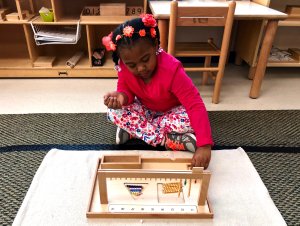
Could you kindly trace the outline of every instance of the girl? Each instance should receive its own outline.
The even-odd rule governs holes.
[[[118,126],[116,137],[117,144],[122,144],[132,138],[136,138],[141,139],[152,146],[163,145],[168,149],[177,150],[186,150],[194,152],[192,163],[193,166],[201,166],[207,168],[211,157],[211,145],[213,144],[208,116],[206,109],[197,89],[185,72],[181,63],[175,58],[159,48],[159,32],[156,21],[151,14],[145,14],[140,17],[126,22],[117,27],[114,32],[103,38],[102,41],[108,51],[113,51],[112,55],[118,75],[117,91],[107,93],[104,97],[104,103],[108,108],[108,119]]]

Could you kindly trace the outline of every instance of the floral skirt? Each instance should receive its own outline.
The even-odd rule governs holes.
[[[175,107],[168,111],[163,113],[150,110],[136,100],[133,104],[126,106],[121,109],[108,109],[108,113],[107,115],[108,119],[122,129],[126,130],[132,137],[140,139],[153,146],[160,145],[164,139],[165,135],[169,133],[182,133],[193,132],[190,122],[189,118],[185,109],[182,105]]]

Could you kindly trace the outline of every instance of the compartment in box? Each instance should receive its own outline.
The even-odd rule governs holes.
[[[53,2],[53,8],[55,15],[55,21],[75,20],[79,20],[81,12],[84,7],[84,6],[91,5],[99,5],[99,0],[97,1],[82,1],[64,0],[65,1],[57,0],[52,0]],[[92,2],[97,4],[88,4],[88,2]]]
[[[33,0],[16,0],[16,4],[18,11],[20,21],[21,20],[27,20],[31,19],[34,15],[34,13],[35,13]]]
[[[0,0],[0,22],[5,21],[6,21],[6,15],[14,12],[17,13],[17,9],[15,1],[5,0]]]
[[[37,0],[33,2],[34,14],[35,12],[35,14],[40,16],[39,10],[43,7],[49,9],[51,11],[52,11],[54,18],[55,16],[54,17],[53,7],[51,1],[52,0]],[[40,21],[44,21],[41,17],[40,20]],[[50,13],[48,17],[51,16]]]
[[[37,0],[33,1],[33,6],[36,14],[39,14],[39,10],[43,7],[50,9],[53,9],[53,7],[51,3],[51,0]]]
[[[6,67],[4,68],[11,67],[17,67],[24,68],[31,67],[31,63],[25,35],[23,25],[19,24],[0,24],[0,50],[1,48],[0,55],[0,68]]]
[[[101,168],[104,169],[140,169],[142,168],[141,157],[138,155],[120,155],[122,156],[116,155],[104,155],[101,160]]]
[[[273,9],[278,10],[282,12],[286,12],[286,10],[290,10],[286,7],[289,6],[298,6],[300,5],[299,0],[283,0],[285,1],[279,0],[274,0],[270,1],[270,3],[269,7]]]
[[[0,0],[0,8],[8,8],[12,11],[15,11],[16,13],[17,9],[15,1],[7,0]]]
[[[116,25],[86,25],[87,33],[88,46],[89,54],[89,58],[92,66],[92,57],[94,50],[102,48],[104,48],[104,46],[102,44],[102,37],[106,36],[111,32],[118,26]],[[104,63],[102,67],[107,67],[112,69],[114,65],[114,64],[111,58],[111,52],[106,52],[104,59]]]

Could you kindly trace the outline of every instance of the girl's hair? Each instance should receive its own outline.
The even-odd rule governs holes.
[[[143,14],[140,18],[136,18],[125,22],[117,27],[110,35],[103,38],[102,41],[105,46],[107,50],[113,50],[112,57],[114,62],[117,67],[119,58],[119,48],[130,48],[141,39],[146,40],[154,46],[158,43],[158,47],[160,43],[160,36],[158,27],[155,20],[151,14]],[[108,41],[104,41],[104,39],[108,39]]]

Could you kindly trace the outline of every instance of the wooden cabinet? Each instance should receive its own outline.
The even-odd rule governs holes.
[[[116,1],[100,0],[83,0],[79,1],[67,0],[0,0],[0,9],[8,8],[10,12],[16,12],[19,16],[18,20],[0,20],[0,77],[100,77],[117,77],[111,57],[111,53],[106,53],[104,66],[92,66],[92,55],[94,49],[102,47],[101,40],[103,36],[107,34],[124,21],[138,16],[140,11],[145,12],[147,5],[147,0],[120,0]],[[33,26],[40,25],[46,27],[55,26],[59,27],[70,26],[77,26],[78,20],[81,27],[81,37],[76,44],[64,44],[36,45],[32,28],[31,21]],[[123,16],[98,16],[85,19],[80,17],[84,7],[91,6],[99,7],[101,3],[125,3],[127,8],[127,14]],[[40,17],[38,12],[41,7],[45,7],[53,10],[54,16],[54,22],[44,22]],[[83,56],[73,69],[66,65],[67,60],[71,58],[77,51],[84,52]],[[47,66],[35,66],[36,61],[42,57],[45,59],[55,58],[55,60]]]
[[[259,20],[243,20],[238,22],[237,35],[236,39],[235,48],[237,55],[236,59],[236,63],[239,64],[243,60],[250,65],[251,69],[249,73],[249,78],[252,78],[257,63],[257,59],[258,53],[260,49],[261,41],[265,28],[266,22]],[[290,17],[287,19],[279,22],[278,27],[273,46],[281,50],[287,50],[290,48],[300,48],[300,18]],[[300,6],[299,0],[253,0],[253,2],[263,5],[282,12],[286,14],[286,7],[290,5],[296,6]],[[300,67],[300,62],[292,61],[276,61],[278,62],[271,61],[273,62],[268,62],[267,67]]]

